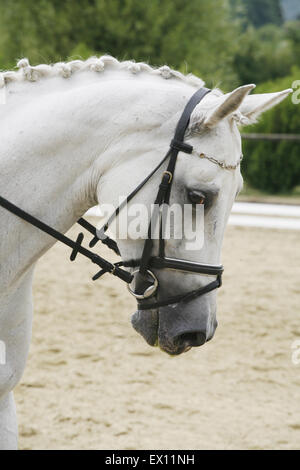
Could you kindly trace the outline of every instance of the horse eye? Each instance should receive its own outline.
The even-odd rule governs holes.
[[[189,201],[193,204],[205,205],[206,197],[202,192],[194,190],[190,190],[189,192],[188,190],[188,195]]]

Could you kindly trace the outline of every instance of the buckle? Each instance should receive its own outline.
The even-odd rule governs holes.
[[[170,184],[172,180],[173,176],[173,174],[169,171],[164,171],[163,173],[162,180],[164,177],[164,175],[168,175],[169,177],[168,184]]]

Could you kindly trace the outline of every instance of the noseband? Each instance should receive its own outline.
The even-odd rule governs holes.
[[[179,259],[165,257],[165,243],[162,232],[161,211],[154,211],[148,229],[148,237],[145,241],[141,258],[137,260],[124,261],[113,264],[96,254],[81,245],[84,237],[82,233],[78,234],[76,242],[35,217],[16,206],[6,199],[0,196],[0,206],[73,249],[70,258],[73,262],[78,254],[85,256],[102,269],[93,277],[94,281],[107,272],[119,278],[128,284],[129,291],[137,300],[139,310],[155,309],[163,306],[186,302],[205,294],[221,286],[223,269],[222,265],[203,264]],[[120,255],[116,242],[108,237],[105,233],[111,223],[119,214],[122,209],[139,191],[161,167],[164,162],[168,161],[167,169],[162,173],[162,177],[155,200],[155,207],[161,207],[163,203],[169,205],[170,196],[178,153],[183,152],[189,154],[193,153],[193,147],[183,141],[193,110],[211,90],[202,87],[189,100],[179,120],[168,152],[157,166],[130,194],[114,212],[102,229],[98,230],[91,224],[81,217],[77,222],[95,236],[88,246],[93,247],[99,240]],[[159,290],[158,280],[152,270],[159,270],[162,269],[171,269],[188,273],[199,274],[216,277],[208,284],[192,291],[173,296],[163,300],[157,300],[157,294]],[[153,239],[151,238],[152,228],[156,223],[159,218],[159,248],[157,256],[152,256],[153,246]],[[205,155],[200,154],[205,158],[227,169],[236,169],[240,162],[235,166],[220,165],[219,161]],[[121,268],[123,267],[136,269],[131,273]]]

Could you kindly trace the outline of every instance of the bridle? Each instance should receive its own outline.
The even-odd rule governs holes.
[[[162,232],[161,211],[153,211],[148,229],[148,236],[144,244],[141,259],[111,263],[95,253],[82,246],[84,236],[81,232],[75,241],[69,238],[4,198],[0,196],[0,206],[73,249],[70,258],[73,262],[79,253],[98,265],[102,269],[93,277],[94,281],[107,272],[119,278],[128,284],[129,291],[137,300],[139,310],[155,309],[163,306],[186,302],[205,294],[221,286],[222,280],[223,266],[206,264],[171,258],[165,256],[165,243]],[[159,208],[164,204],[169,205],[170,196],[175,168],[179,151],[189,154],[194,153],[193,147],[184,142],[184,136],[189,124],[191,114],[195,108],[211,90],[202,87],[189,100],[179,120],[168,152],[152,172],[139,184],[113,213],[102,229],[98,230],[82,217],[77,222],[94,236],[89,245],[92,248],[99,240],[120,256],[116,242],[108,237],[105,233],[111,223],[119,214],[122,209],[140,190],[161,167],[164,162],[168,161],[167,169],[163,171],[161,180],[154,204]],[[189,273],[200,274],[217,277],[212,282],[195,290],[170,297],[163,300],[157,300],[157,294],[159,290],[159,282],[152,269],[158,270],[163,269],[172,269]],[[158,256],[152,256],[153,246],[153,240],[151,236],[153,226],[157,223],[159,218],[159,248]],[[230,170],[237,168],[241,161],[234,166],[227,166],[217,160],[202,153],[200,156],[218,164],[223,168]],[[136,269],[131,273],[127,271],[123,267]]]
[[[223,266],[219,265],[208,265],[177,259],[169,258],[165,256],[165,241],[162,235],[162,225],[159,211],[154,211],[148,228],[148,236],[144,244],[142,255],[140,259],[123,262],[123,266],[134,268],[139,267],[133,274],[135,286],[133,290],[129,284],[129,291],[137,300],[139,310],[154,309],[164,306],[182,302],[186,302],[211,291],[221,286],[221,279],[223,271]],[[171,142],[169,151],[161,163],[168,159],[168,164],[166,169],[163,173],[161,182],[153,205],[158,208],[164,204],[169,205],[170,195],[174,178],[174,173],[178,155],[180,151],[191,155],[193,150],[192,146],[184,142],[184,138],[186,130],[189,124],[191,114],[196,106],[211,90],[203,88],[195,93],[188,102],[178,122],[175,132],[174,137]],[[152,272],[152,268],[157,269],[173,269],[187,272],[217,276],[216,279],[207,285],[199,288],[188,293],[181,294],[162,300],[148,301],[148,299],[153,297],[156,293],[158,289],[158,282],[156,276]],[[152,256],[153,246],[153,240],[151,237],[152,228],[156,223],[159,216],[159,248],[158,256]]]

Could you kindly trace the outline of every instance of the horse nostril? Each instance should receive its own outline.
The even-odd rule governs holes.
[[[203,345],[206,341],[206,336],[204,333],[200,332],[191,332],[189,333],[185,333],[178,336],[176,342],[180,345],[184,345],[192,347],[195,347]]]

